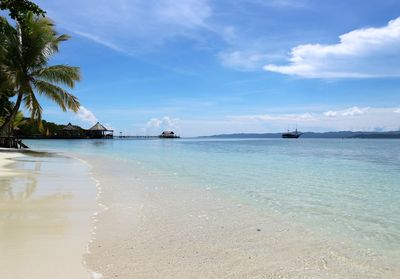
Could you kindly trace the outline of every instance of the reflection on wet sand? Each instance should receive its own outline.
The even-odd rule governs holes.
[[[30,198],[35,190],[37,186],[37,180],[34,175],[30,175],[23,178],[13,176],[3,177],[0,181],[1,181],[0,188],[0,202],[15,201],[22,200],[26,200]],[[34,162],[34,168],[35,172],[39,172],[41,167],[41,162]],[[22,187],[18,187],[18,184],[22,184]]]
[[[19,158],[15,158],[13,163],[6,166],[11,169],[16,170],[18,174],[0,177],[0,252],[0,268],[3,278],[53,278],[56,273],[58,278],[85,278],[89,277],[82,263],[82,256],[85,251],[87,242],[90,238],[91,224],[91,216],[95,209],[95,186],[88,176],[88,169],[81,162],[65,157],[48,156],[44,154],[32,156],[28,155]],[[73,173],[74,177],[69,177],[69,173]]]

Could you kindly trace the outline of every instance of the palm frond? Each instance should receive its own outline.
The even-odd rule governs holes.
[[[27,122],[22,112],[20,111],[18,111],[18,113],[16,115],[12,125],[14,127],[12,128],[17,128],[21,126],[26,124]]]
[[[30,111],[31,115],[31,119],[38,122],[39,123],[41,123],[42,117],[42,108],[39,103],[34,94],[33,91],[32,91],[27,94],[25,94],[24,99],[24,101],[26,109]]]
[[[68,109],[77,112],[80,107],[80,103],[76,97],[60,87],[45,81],[39,80],[34,80],[33,84],[38,93],[46,96],[60,106],[63,111],[65,111]]]
[[[34,93],[38,93],[49,98],[59,105],[63,111],[70,110],[76,112],[79,110],[80,104],[77,98],[58,85],[73,88],[81,77],[79,68],[66,65],[49,66],[49,61],[51,57],[59,51],[59,47],[61,43],[69,39],[69,36],[58,34],[54,27],[54,23],[48,18],[39,17],[29,12],[25,17],[22,25],[11,26],[6,18],[0,16],[0,96],[7,98],[18,92],[18,101],[15,105],[10,114],[11,118],[15,118],[16,112],[19,110],[21,97],[23,97],[22,101],[30,112],[32,119],[37,119],[41,124],[42,109]],[[7,128],[5,125],[0,125],[0,132]]]
[[[31,74],[36,78],[50,82],[63,84],[71,88],[75,87],[75,82],[81,80],[80,71],[80,67],[73,67],[66,65],[54,65],[56,66],[51,66],[43,68]]]

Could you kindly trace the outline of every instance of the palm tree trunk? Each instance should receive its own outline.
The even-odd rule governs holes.
[[[22,100],[23,94],[22,89],[18,94],[17,100],[12,111],[8,117],[5,120],[3,124],[0,128],[0,136],[4,137],[11,136],[12,134],[12,124],[19,110]]]

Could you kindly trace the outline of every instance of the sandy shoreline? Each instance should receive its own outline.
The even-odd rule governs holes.
[[[91,254],[86,255],[86,260],[90,268],[100,273],[106,278],[291,278],[393,278],[399,275],[398,269],[394,269],[371,252],[356,249],[335,242],[307,230],[264,213],[254,208],[223,197],[211,191],[186,185],[179,185],[172,174],[162,175],[153,173],[141,168],[139,164],[133,167],[117,161],[108,161],[106,165],[96,158],[86,158],[93,166],[93,173],[100,183],[101,193],[99,201],[109,209],[100,213],[96,223],[96,237],[90,245]]]
[[[5,176],[14,175],[16,174],[15,170],[10,169],[12,168],[7,168],[6,166],[13,163],[13,159],[23,156],[21,153],[17,152],[9,152],[5,149],[0,148],[0,176]]]
[[[90,278],[90,275],[83,261],[83,255],[86,251],[87,244],[91,238],[92,224],[92,213],[97,210],[95,198],[96,190],[93,182],[88,175],[88,167],[76,160],[59,156],[16,152],[11,153],[2,151],[0,155],[0,272],[2,279],[46,278]]]
[[[145,169],[139,164],[126,164],[122,161],[90,156],[77,156],[88,164],[74,158],[57,156],[28,156],[21,153],[0,153],[0,255],[1,278],[9,279],[20,278],[122,278],[126,279],[139,278],[395,278],[400,275],[398,266],[394,267],[373,253],[346,246],[273,215],[201,187],[179,183],[174,174],[156,173]]]

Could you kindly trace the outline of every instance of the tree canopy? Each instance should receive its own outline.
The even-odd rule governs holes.
[[[31,112],[31,118],[36,120],[41,123],[42,108],[37,97],[39,95],[45,96],[53,101],[64,111],[69,110],[78,111],[80,105],[78,99],[63,88],[73,88],[80,79],[80,68],[67,65],[49,65],[49,61],[59,50],[59,45],[70,38],[66,35],[61,35],[57,33],[54,27],[54,23],[48,18],[37,16],[29,11],[23,18],[24,26],[18,20],[13,27],[4,17],[0,17],[0,77],[6,81],[3,85],[9,84],[4,88],[0,88],[3,96],[7,93],[17,97],[13,109],[7,117],[0,129],[0,134],[4,135],[9,134],[11,125],[21,105],[24,104],[26,109]]]
[[[32,2],[27,0],[0,0],[0,9],[3,10],[8,10],[11,18],[17,21],[21,24],[25,23],[24,22],[25,16],[28,12],[31,12],[37,16],[45,16],[46,12],[39,7],[39,6]]]

